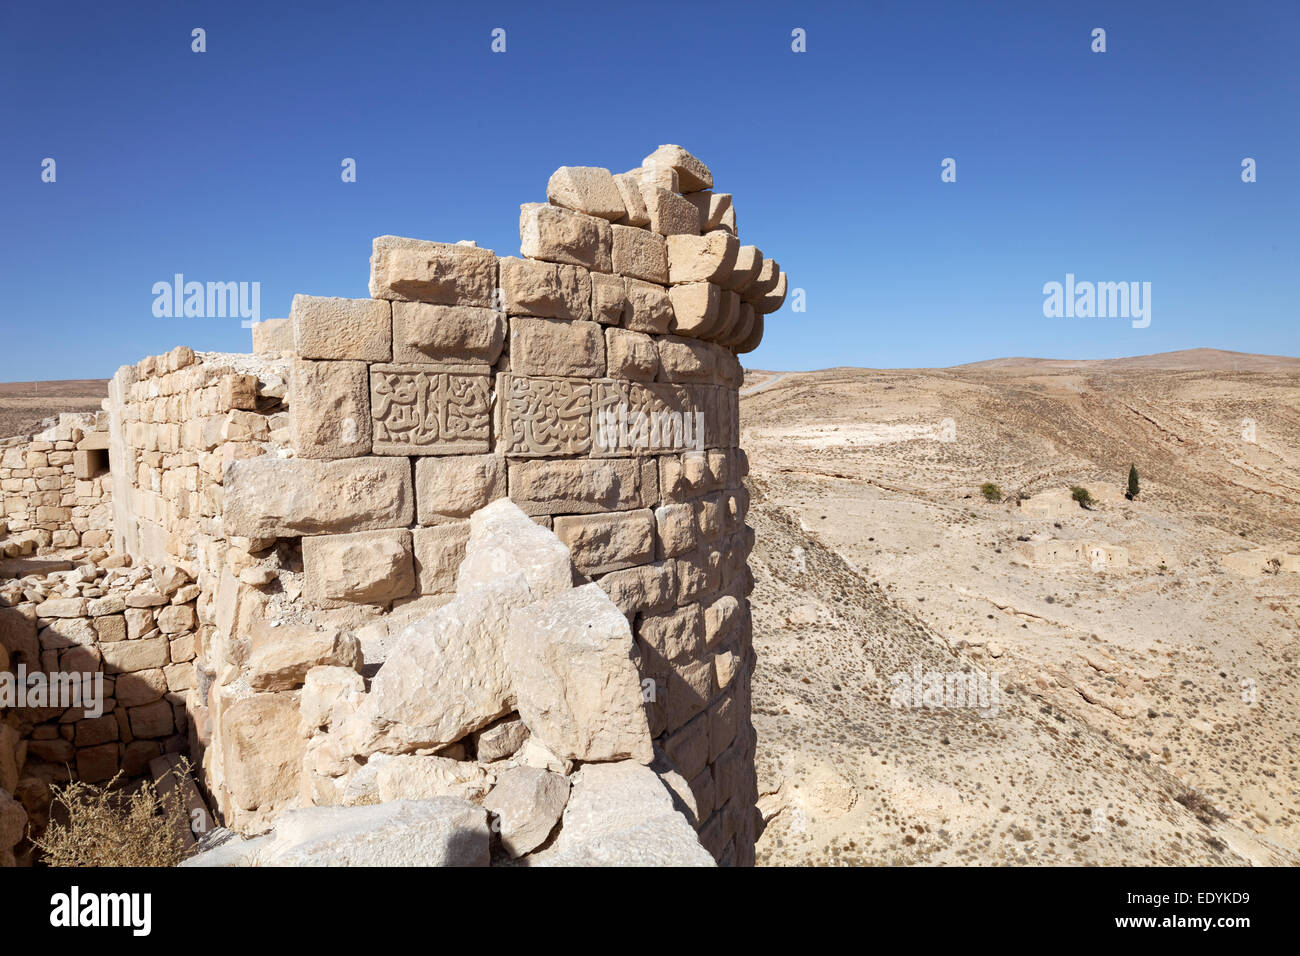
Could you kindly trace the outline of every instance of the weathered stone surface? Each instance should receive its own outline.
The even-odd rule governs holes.
[[[289,318],[274,318],[253,323],[251,332],[253,352],[258,354],[267,353],[290,352],[294,351],[294,326]]]
[[[773,287],[752,300],[752,304],[756,312],[764,315],[777,311],[784,302],[787,291],[787,278],[785,272],[780,272],[776,283]]]
[[[637,637],[653,657],[667,661],[683,661],[698,655],[704,647],[704,627],[703,614],[698,604],[693,603],[669,613],[647,614],[638,621]],[[677,564],[679,571],[683,563],[679,560]]]
[[[196,616],[193,606],[186,604],[163,607],[159,612],[156,621],[158,627],[163,635],[173,636],[192,629],[196,626]]]
[[[739,249],[739,240],[725,232],[716,231],[701,235],[673,235],[668,237],[669,271],[669,281],[673,284],[708,281],[725,285],[736,262]]]
[[[501,286],[507,314],[581,320],[590,319],[592,281],[588,271],[576,266],[509,257],[500,260]]]
[[[227,823],[238,828],[252,821],[265,819],[276,810],[293,805],[299,793],[299,776],[302,770],[305,741],[298,733],[299,713],[293,694],[257,694],[233,702],[221,713],[219,738],[225,789],[229,795],[232,812],[227,813]]]
[[[608,573],[600,577],[597,582],[630,621],[639,612],[673,606],[676,598],[676,570],[671,560],[664,560]]]
[[[732,202],[732,195],[725,193],[715,193],[709,190],[686,193],[683,197],[695,205],[700,215],[700,229],[701,233],[722,229],[733,235],[737,235],[735,212]]]
[[[626,329],[612,327],[605,330],[607,373],[610,377],[641,381],[654,381],[659,369],[659,354],[653,339],[647,334]]]
[[[448,305],[491,307],[496,280],[496,256],[490,249],[388,236],[381,236],[374,239],[369,291],[372,298],[424,302]]]
[[[620,325],[628,306],[626,280],[623,276],[593,273],[590,275],[592,290],[591,316],[594,321],[609,325]]]
[[[516,573],[467,589],[438,611],[407,626],[399,634],[360,711],[352,742],[363,754],[377,750],[405,752],[453,743],[510,711],[512,691],[501,648],[510,609],[526,605],[534,598],[522,574]]]
[[[599,272],[611,272],[611,241],[610,224],[604,219],[546,204],[530,203],[521,205],[520,224],[521,252],[526,258],[576,265]]]
[[[506,463],[499,455],[481,455],[418,459],[415,468],[415,485],[418,521],[422,524],[433,524],[445,518],[467,518],[475,511],[498,499],[506,496]]]
[[[101,647],[106,673],[128,673],[162,667],[168,663],[168,642],[165,636],[106,644]]]
[[[621,760],[629,758],[648,763],[653,755],[637,670],[632,660],[633,642],[627,620],[598,585],[593,584],[562,592],[511,612],[505,654],[516,693],[519,713],[534,737],[560,757],[585,761]]]
[[[299,457],[323,459],[352,458],[369,454],[372,442],[372,428],[370,406],[370,386],[367,364],[359,361],[313,361],[295,359],[292,366],[290,404],[294,451]]]
[[[413,529],[414,560],[419,592],[426,595],[435,594],[450,594],[455,592],[457,571],[464,558],[469,535],[469,520]]]
[[[354,299],[319,297],[298,294],[293,299],[290,318],[294,328],[294,350],[300,358],[323,360],[351,360],[367,362],[386,362],[392,358],[392,316],[390,303],[383,299]]]
[[[469,362],[496,363],[504,345],[505,317],[495,309],[467,306],[454,306],[409,302],[397,302],[392,304],[393,316],[393,363],[417,364],[421,363],[460,364]]]
[[[781,277],[779,265],[775,260],[766,257],[760,265],[755,277],[741,292],[743,298],[748,302],[755,303],[777,287]]]
[[[467,556],[458,573],[457,592],[463,594],[487,583],[516,574],[522,575],[534,598],[539,599],[567,589],[573,584],[572,566],[568,549],[551,533],[537,524],[510,499],[500,499],[471,516]]]
[[[699,228],[699,216],[696,207],[676,192],[656,185],[647,184],[643,182],[640,187],[650,218],[650,230],[663,236],[680,235],[697,235]]]
[[[643,159],[643,167],[669,167],[676,171],[680,190],[685,193],[713,188],[713,177],[711,171],[696,157],[678,145],[668,144],[659,146],[656,150]]]
[[[360,645],[352,634],[329,628],[319,629],[313,625],[283,625],[273,628],[262,622],[255,629],[252,636],[252,651],[248,661],[250,685],[256,690],[277,691],[291,690],[302,686],[310,669],[323,666],[338,666],[358,670],[361,665]]]
[[[343,602],[373,604],[387,604],[410,593],[415,587],[410,532],[403,528],[307,537],[301,539],[305,579],[303,593],[310,600],[318,602]]]
[[[544,842],[560,819],[568,798],[569,782],[566,777],[543,769],[528,767],[513,767],[502,772],[496,784],[483,802],[484,808],[496,818],[502,845],[513,858],[530,852]]]
[[[637,279],[663,284],[668,283],[668,257],[666,240],[662,236],[644,229],[628,226],[614,225],[610,227],[612,235],[612,271]]]
[[[645,507],[657,499],[657,480],[652,463],[648,469],[637,459],[620,458],[603,460],[579,459],[515,461],[510,464],[511,499],[527,515],[587,513]]]
[[[744,293],[757,277],[764,261],[761,251],[751,245],[741,245],[737,251],[736,261],[729,276],[723,284],[730,290]]]
[[[654,521],[652,513],[647,509],[606,514],[576,515],[557,517],[554,522],[555,535],[570,549],[574,565],[584,574],[600,574],[654,560]]]
[[[497,395],[499,422],[497,431],[498,451],[508,456],[554,456],[588,453],[592,446],[592,381],[584,379],[531,377],[503,374],[498,377]]]
[[[327,729],[337,725],[356,710],[365,694],[365,681],[361,674],[351,666],[321,665],[308,670],[304,679],[300,700],[301,723],[308,734],[322,728]]]
[[[479,802],[492,785],[491,777],[477,764],[471,761],[459,761],[437,756],[405,755],[391,756],[377,755],[372,759],[379,763],[376,779],[378,797],[383,802],[402,800],[421,800],[436,797],[454,797],[464,800]]]
[[[265,456],[228,462],[224,468],[225,534],[256,538],[293,537],[339,531],[373,530],[409,525],[413,517],[413,495],[410,463],[401,459],[356,458],[323,461]]]
[[[11,850],[24,836],[27,828],[28,816],[23,806],[4,789],[0,789],[0,867],[14,866],[14,858]],[[567,799],[567,781],[565,785]]]
[[[490,377],[485,366],[434,366],[412,365],[370,365],[370,400],[373,425],[373,452],[377,455],[438,455],[483,453],[489,450],[491,430]]]
[[[764,328],[764,315],[756,314],[749,334],[744,340],[733,346],[734,350],[737,354],[744,354],[752,351],[758,347],[763,336]]]
[[[283,867],[324,866],[363,866],[380,867],[487,866],[490,862],[489,832],[485,810],[455,797],[436,797],[425,800],[402,800],[370,806],[305,808],[285,812],[279,819],[269,841],[256,856],[259,865]]]
[[[479,762],[489,762],[506,758],[516,753],[529,737],[528,728],[517,715],[508,715],[474,735],[475,757]]]
[[[596,377],[605,375],[605,342],[602,328],[597,322],[525,317],[521,316],[510,320],[510,357],[512,374],[521,375],[555,375],[581,377]]]
[[[671,331],[684,336],[698,337],[716,323],[721,299],[721,288],[712,282],[693,282],[673,286],[669,291],[674,317]]]
[[[562,166],[548,180],[547,198],[553,204],[590,215],[612,221],[620,220],[625,216],[626,210],[621,193],[608,169],[598,167]]]
[[[657,536],[657,553],[660,558],[672,557],[693,550],[699,542],[694,515],[694,506],[690,503],[664,504],[655,509]]]
[[[572,788],[554,849],[542,855],[537,864],[553,866],[714,866],[714,859],[700,844],[688,820],[674,808],[671,794],[652,769],[630,761],[586,765],[573,778]]]
[[[655,283],[629,278],[626,283],[629,310],[625,315],[623,326],[629,330],[661,335],[669,331],[673,320],[673,309],[668,290],[661,285]]]
[[[657,341],[663,380],[671,382],[709,382],[714,379],[720,347],[694,339],[675,336],[664,336]]]
[[[639,177],[628,173],[623,173],[612,176],[625,206],[625,217],[620,221],[624,224],[636,227],[647,227],[650,223],[650,218],[640,191],[639,182]]]

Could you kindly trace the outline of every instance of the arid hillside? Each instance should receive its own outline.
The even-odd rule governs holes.
[[[60,380],[52,381],[0,383],[0,438],[29,434],[37,430],[41,421],[62,412],[98,411],[101,402],[107,393],[107,380]]]
[[[757,669],[754,702],[767,829],[760,843],[760,861],[1218,863],[1295,859],[1300,846],[1300,684],[1295,664],[1300,620],[1300,370],[1294,360],[1198,350],[1115,362],[1011,360],[940,370],[836,369],[813,373],[750,373],[742,403],[743,441],[752,462]],[[917,674],[951,676],[968,670],[999,678],[1000,707],[976,709],[957,697],[892,700]],[[1124,495],[1130,463],[1138,469],[1141,492],[1131,501]],[[1089,490],[1087,509],[1071,496],[1074,486]]]

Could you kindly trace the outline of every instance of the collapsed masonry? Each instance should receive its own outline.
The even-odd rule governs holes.
[[[783,304],[786,280],[774,261],[738,241],[732,197],[711,191],[712,175],[693,155],[663,146],[630,173],[566,166],[550,177],[547,203],[521,207],[522,258],[502,258],[476,246],[379,237],[371,261],[370,300],[295,297],[291,317],[254,327],[255,355],[196,354],[185,348],[118,370],[108,400],[115,551],[134,563],[134,591],[158,592],[155,573],[194,582],[195,658],[163,699],[182,702],[170,732],[184,732],[210,798],[225,824],[247,836],[274,830],[284,853],[288,811],[413,800],[468,801],[480,813],[496,799],[553,806],[562,788],[564,821],[535,845],[553,855],[569,833],[567,858],[618,862],[619,853],[577,843],[585,807],[605,803],[647,763],[669,784],[709,854],[723,863],[752,864],[755,835],[754,733],[750,720],[751,636],[744,452],[738,448],[739,354],[758,346],[765,316]],[[528,538],[494,502],[506,497],[536,524],[536,553],[565,554],[566,579],[507,589],[520,557],[484,543],[486,558],[473,557],[477,524],[507,523],[512,541]],[[158,638],[158,621],[129,640]]]

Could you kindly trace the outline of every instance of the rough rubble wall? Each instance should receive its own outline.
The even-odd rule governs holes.
[[[97,547],[107,543],[111,516],[111,490],[108,479],[108,414],[102,413],[63,413],[55,426],[31,437],[22,436],[0,440],[0,550],[7,559],[50,548]]]
[[[600,585],[629,619],[652,733],[661,756],[689,783],[702,844],[725,863],[751,864],[755,834],[754,734],[750,720],[751,635],[744,453],[738,447],[739,354],[757,346],[764,316],[784,301],[785,277],[774,261],[736,239],[735,210],[698,159],[664,146],[627,175],[584,167],[559,169],[547,187],[550,203],[521,206],[522,258],[502,258],[476,246],[379,237],[371,257],[370,300],[295,297],[291,317],[253,330],[259,345],[285,350],[238,370],[182,350],[120,370],[111,387],[114,446],[119,545],[140,560],[183,567],[198,580],[198,655],[190,716],[208,787],[227,822],[253,832],[281,809],[335,799],[315,792],[300,710],[304,674],[314,666],[374,669],[402,625],[452,600],[473,512],[507,496],[567,545],[579,575]]]

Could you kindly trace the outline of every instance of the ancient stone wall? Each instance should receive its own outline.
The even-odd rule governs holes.
[[[111,518],[111,489],[108,479],[108,415],[101,413],[63,413],[55,426],[33,436],[21,436],[0,440],[0,551],[6,559],[28,555],[52,548],[99,547],[107,542]]]
[[[197,581],[195,685],[188,698],[195,752],[214,802],[229,825],[254,833],[287,808],[344,801],[339,762],[368,755],[328,753],[305,715],[310,671],[373,677],[407,626],[455,599],[475,511],[506,496],[567,546],[578,584],[594,581],[623,613],[631,632],[655,761],[686,784],[701,843],[723,863],[751,863],[755,833],[754,733],[750,721],[751,637],[744,453],[738,446],[739,354],[757,347],[765,316],[785,299],[785,275],[755,247],[739,245],[731,196],[713,192],[711,172],[683,149],[663,146],[630,173],[566,166],[550,177],[546,202],[521,206],[522,257],[499,257],[488,249],[387,236],[374,240],[368,300],[295,297],[290,318],[253,329],[260,356],[203,356],[183,349],[119,370],[110,389],[116,541],[136,562],[181,568]],[[425,753],[464,763],[477,759],[483,721],[471,738],[379,746],[389,756]]]

